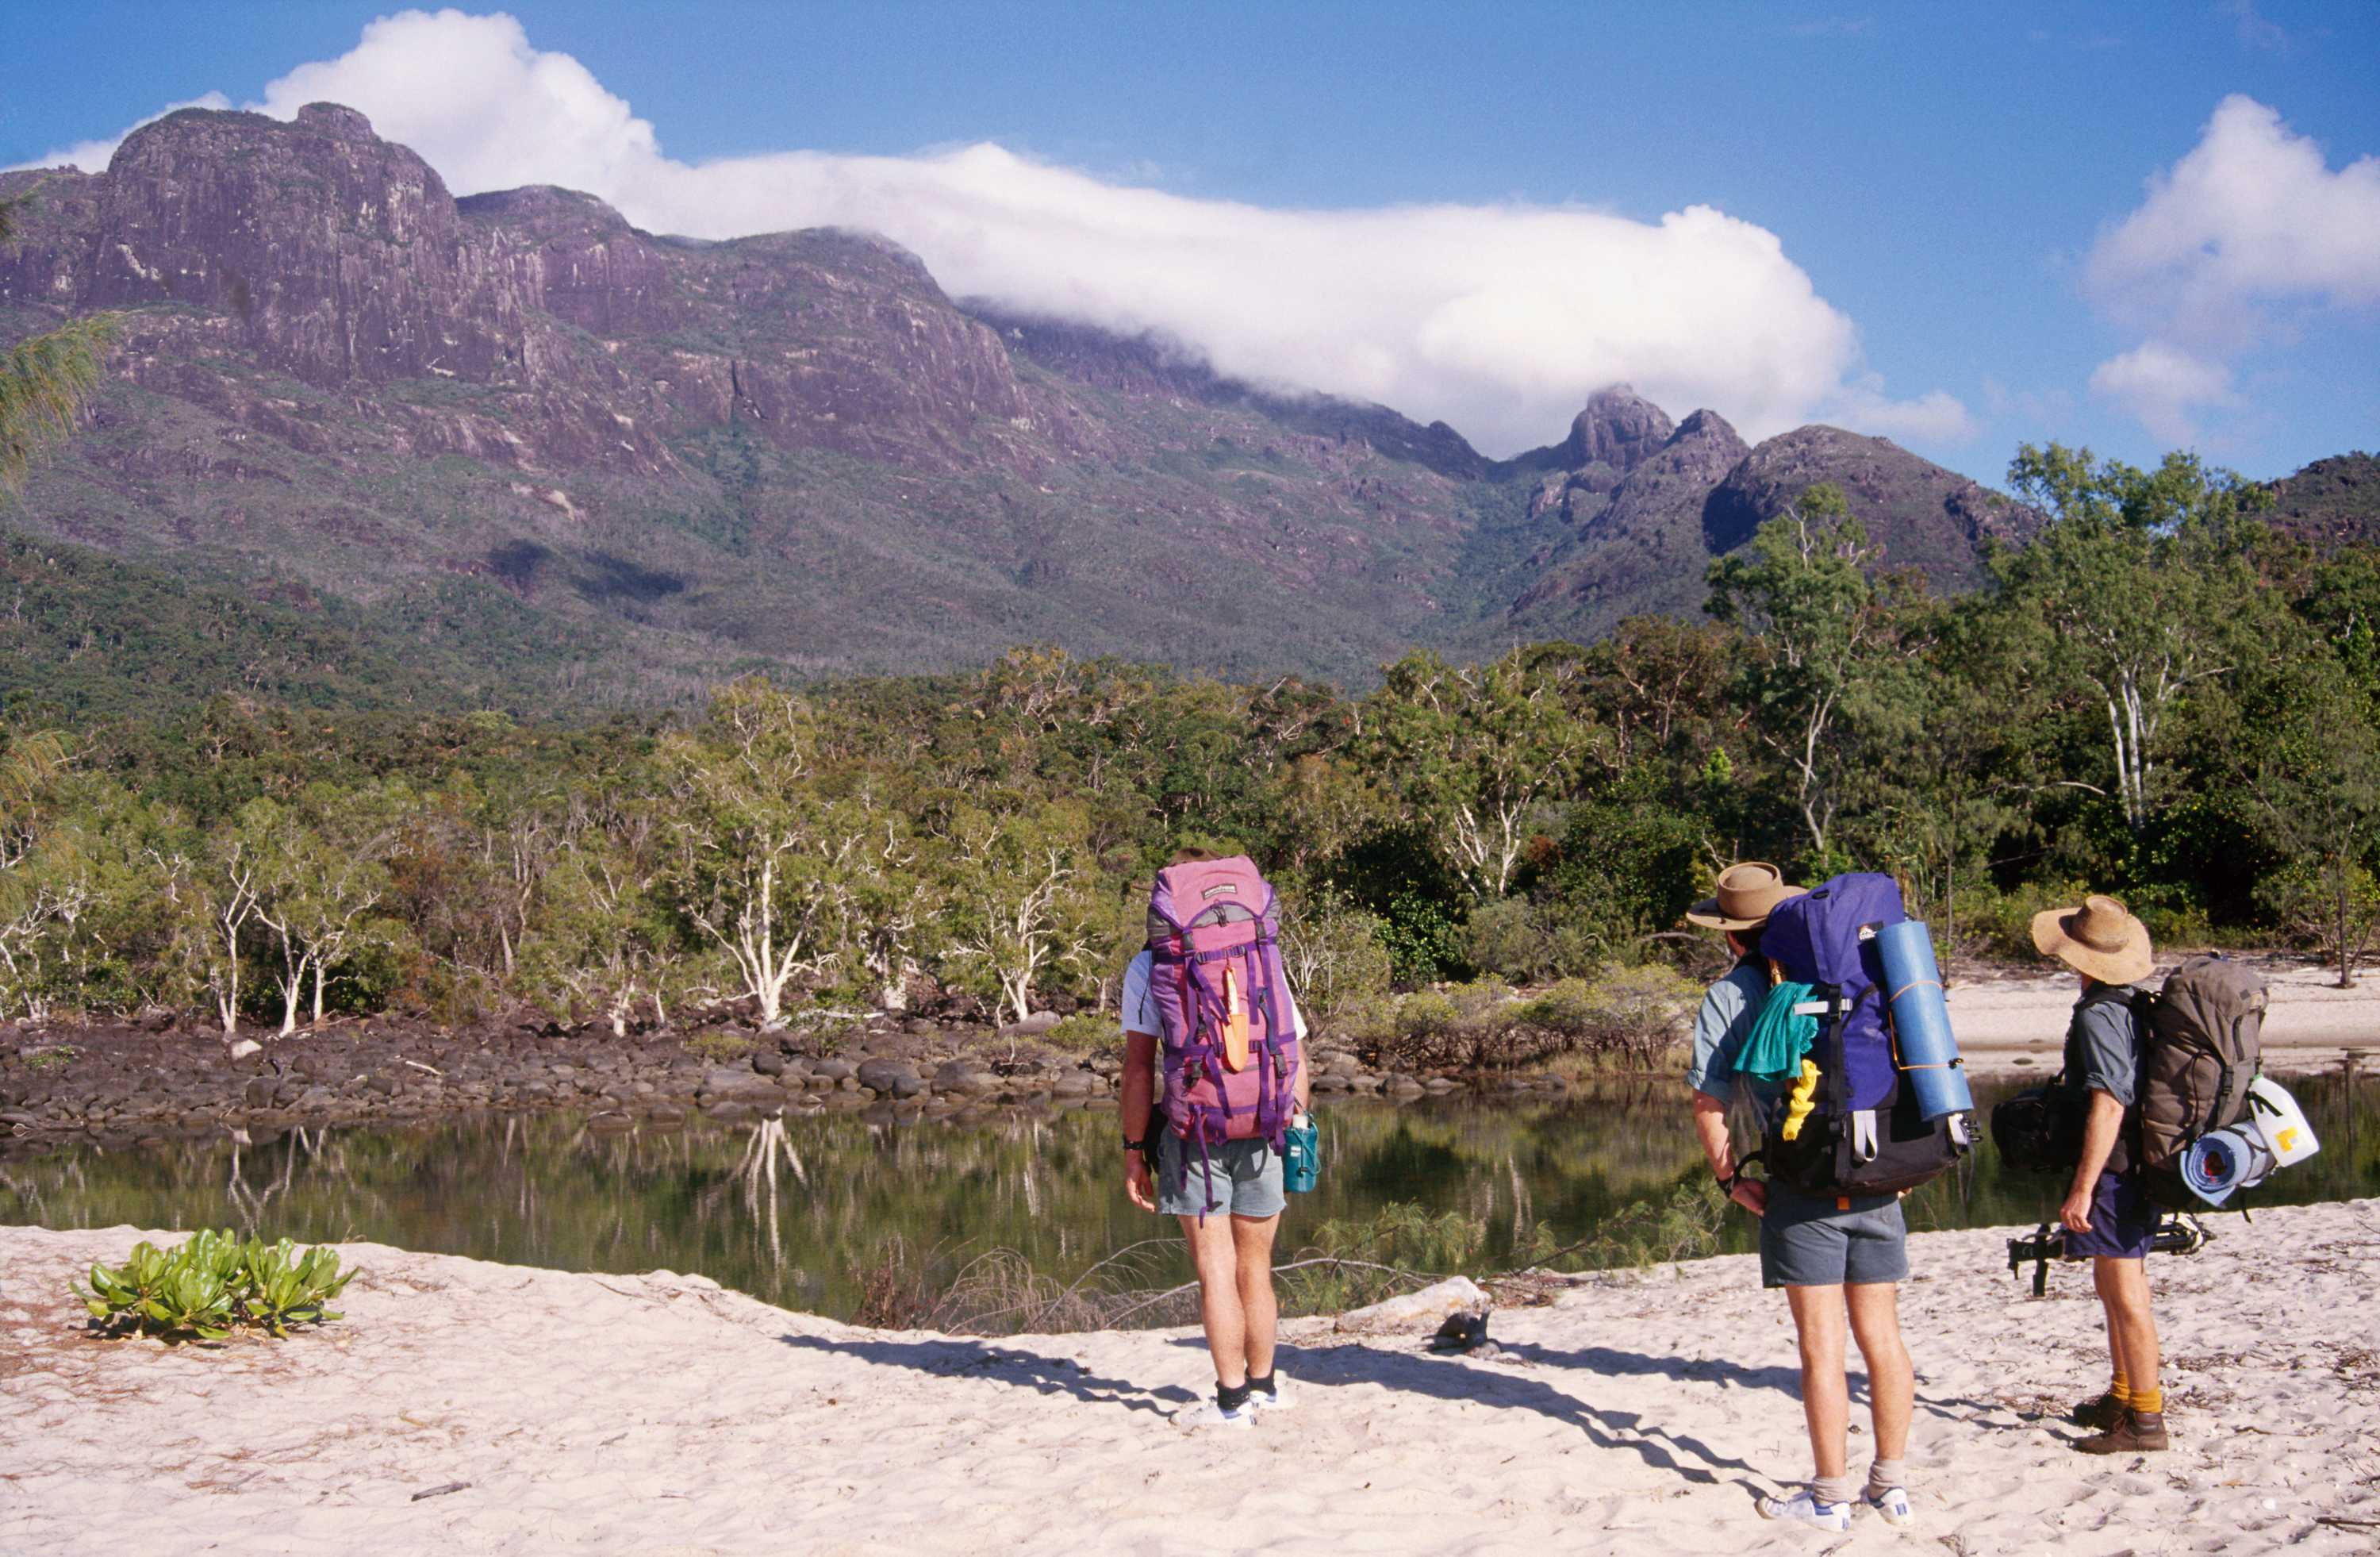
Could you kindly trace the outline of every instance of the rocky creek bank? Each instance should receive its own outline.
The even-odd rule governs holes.
[[[619,1037],[601,1027],[569,1028],[541,1019],[455,1030],[393,1017],[307,1029],[236,1058],[215,1034],[161,1024],[79,1027],[0,1026],[0,1155],[27,1154],[79,1139],[131,1147],[225,1132],[424,1120],[483,1111],[587,1110],[596,1129],[678,1122],[693,1112],[724,1121],[781,1113],[880,1110],[892,1116],[946,1116],[997,1107],[1114,1107],[1122,1065],[1120,1045],[1077,1054],[1042,1044],[1039,1022],[997,1030],[917,1020],[875,1024],[830,1035],[759,1031],[732,1023]],[[1563,1079],[1547,1075],[1422,1076],[1370,1070],[1349,1050],[1319,1038],[1312,1049],[1317,1097],[1376,1096],[1398,1102],[1464,1090],[1562,1091]]]

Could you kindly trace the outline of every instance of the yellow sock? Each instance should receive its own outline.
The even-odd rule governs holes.
[[[2120,1405],[2129,1405],[2131,1402],[2131,1392],[2124,1373],[2121,1368],[2116,1368],[2113,1373],[2109,1393]]]
[[[2160,1414],[2162,1409],[2162,1388],[2149,1388],[2131,1392],[2129,1403],[2131,1409],[2139,1414]]]

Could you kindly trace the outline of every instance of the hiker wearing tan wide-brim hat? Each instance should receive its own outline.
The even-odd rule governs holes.
[[[2116,898],[2094,894],[2077,907],[2054,908],[2035,914],[2032,921],[2032,937],[2039,952],[2060,960],[2073,969],[2107,985],[2131,985],[2148,978],[2154,969],[2153,947],[2146,927]]]
[[[2060,1213],[2066,1257],[2093,1259],[2095,1290],[2105,1311],[2112,1374],[2106,1393],[2075,1407],[2068,1420],[2101,1430],[2072,1441],[2076,1450],[2095,1454],[2130,1454],[2168,1449],[2170,1440],[2162,1417],[2161,1348],[2145,1268],[2160,1217],[2136,1158],[2137,1104],[2144,1046],[2138,986],[2154,972],[2153,948],[2146,928],[2116,898],[2094,894],[2076,907],[2049,909],[2034,917],[2031,929],[2036,948],[2079,973],[2082,987],[2068,1028],[2057,1093],[2081,1111],[2082,1141]]]
[[[1778,906],[1807,890],[1786,882],[1776,866],[1760,861],[1733,864],[1719,873],[1714,894],[1694,904],[1684,916],[1689,922],[1699,926],[1725,931],[1744,931],[1761,928]]]

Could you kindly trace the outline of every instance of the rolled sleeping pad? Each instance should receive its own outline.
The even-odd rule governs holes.
[[[1952,1032],[1930,933],[1923,921],[1907,920],[1880,929],[1875,937],[1885,974],[1885,990],[1902,1068],[1925,1118],[1930,1121],[1973,1110],[1972,1095]]]
[[[2273,1170],[2274,1159],[2262,1142],[2248,1132],[2218,1128],[2194,1140],[2182,1156],[2181,1177],[2192,1192],[2211,1205],[2221,1206],[2234,1191],[2258,1184]]]

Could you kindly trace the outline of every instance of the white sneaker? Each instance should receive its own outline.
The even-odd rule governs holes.
[[[1812,1489],[1803,1488],[1781,1499],[1764,1496],[1757,1501],[1757,1511],[1763,1518],[1797,1521],[1832,1531],[1847,1531],[1851,1526],[1852,1508],[1849,1502],[1824,1502],[1817,1500]]]
[[[1214,1399],[1210,1397],[1175,1412],[1171,1419],[1174,1425],[1185,1431],[1195,1432],[1216,1429],[1245,1429],[1253,1426],[1257,1415],[1253,1405],[1245,1404],[1235,1410],[1226,1410]]]
[[[1913,1507],[1904,1488],[1893,1487],[1880,1490],[1869,1490],[1864,1500],[1888,1524],[1897,1527],[1909,1526],[1914,1522]]]
[[[1273,1376],[1275,1388],[1269,1394],[1260,1390],[1252,1390],[1248,1402],[1249,1405],[1267,1413],[1292,1409],[1295,1404],[1295,1397],[1289,1386],[1289,1379],[1285,1373],[1277,1368]]]

